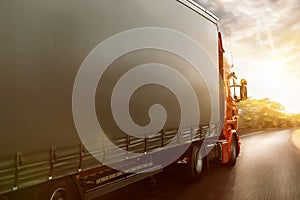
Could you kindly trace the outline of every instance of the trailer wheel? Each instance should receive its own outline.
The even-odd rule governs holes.
[[[79,199],[77,190],[73,182],[70,178],[63,178],[65,179],[54,180],[41,186],[41,187],[39,190],[37,199],[40,200],[77,200]]]
[[[237,137],[233,136],[231,141],[230,150],[231,151],[230,156],[230,160],[228,161],[228,165],[232,165],[231,166],[235,165],[237,156],[237,143],[236,138]]]
[[[201,177],[203,173],[205,164],[204,160],[205,159],[201,157],[200,150],[200,146],[198,145],[194,145],[191,150],[190,155],[190,161],[188,165],[188,169],[187,170],[189,179],[193,179],[193,180],[197,179]]]

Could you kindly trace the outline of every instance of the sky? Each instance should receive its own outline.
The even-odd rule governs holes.
[[[241,78],[246,78],[248,82],[248,95],[256,99],[269,98],[280,103],[285,107],[287,112],[294,113],[300,113],[300,16],[300,0],[264,0],[260,1],[248,0],[195,0],[201,5],[216,15],[220,20],[220,30],[223,35],[223,41],[227,59],[233,63],[236,74]]]

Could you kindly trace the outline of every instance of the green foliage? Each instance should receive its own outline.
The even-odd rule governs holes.
[[[286,112],[284,107],[280,104],[267,98],[258,100],[256,99],[250,99],[242,101],[238,104],[239,108],[239,130],[258,129],[260,130],[268,128],[281,128],[296,127],[300,126],[300,114],[291,114]]]

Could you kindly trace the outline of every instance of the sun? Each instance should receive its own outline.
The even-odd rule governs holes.
[[[285,84],[289,78],[289,76],[286,71],[286,67],[285,62],[283,59],[278,58],[276,59],[271,59],[262,61],[258,64],[259,68],[259,72],[261,75],[262,80],[264,81],[266,87],[268,85],[270,88],[276,86],[276,88],[283,86],[284,86],[284,82]]]
[[[286,111],[290,113],[300,113],[300,107],[299,102],[300,98],[297,91],[300,91],[300,80],[295,78],[294,77],[291,71],[288,70],[289,64],[288,59],[277,57],[279,58],[266,60],[261,60],[255,63],[256,65],[251,72],[249,76],[248,86],[249,90],[248,94],[252,95],[256,98],[268,98],[281,104],[285,107]]]
[[[276,59],[271,61],[270,62],[269,67],[274,70],[279,71],[284,71],[285,65],[285,61],[281,59]]]

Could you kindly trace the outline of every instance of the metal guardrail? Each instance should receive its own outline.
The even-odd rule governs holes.
[[[2,159],[0,163],[0,194],[21,188],[27,187],[53,179],[61,178],[63,176],[75,174],[79,172],[102,166],[106,163],[101,163],[95,159],[92,155],[97,155],[102,156],[106,159],[110,159],[115,160],[116,163],[129,159],[124,151],[118,151],[119,148],[128,151],[148,154],[157,152],[199,141],[205,138],[214,136],[221,132],[219,124],[213,124],[211,125],[203,125],[193,128],[187,128],[178,132],[178,129],[162,130],[158,133],[145,138],[137,138],[127,135],[126,137],[113,141],[116,146],[113,148],[107,148],[104,141],[103,148],[95,150],[94,152],[87,152],[81,143],[70,147],[59,148],[53,147],[47,152],[37,152],[41,156],[37,156],[33,153],[24,155],[20,152],[17,152],[14,158],[6,159]],[[30,159],[33,157],[43,158],[39,160]],[[171,140],[175,140],[172,145],[168,145]],[[116,154],[108,153],[113,151],[117,152]],[[123,152],[122,154],[118,154],[118,152]]]

